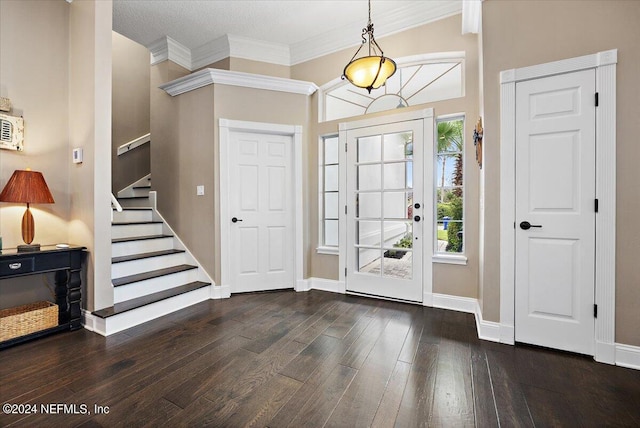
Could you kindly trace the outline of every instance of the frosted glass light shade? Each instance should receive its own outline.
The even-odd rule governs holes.
[[[389,77],[390,77],[396,72],[396,65],[394,61],[389,58],[378,56],[366,56],[354,60],[347,65],[344,70],[344,76],[354,85],[358,87],[367,89],[370,94],[372,89],[376,89],[383,85]]]

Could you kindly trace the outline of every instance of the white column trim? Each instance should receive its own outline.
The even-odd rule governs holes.
[[[515,216],[515,82],[511,81],[501,84],[500,149],[500,268],[500,323],[506,327],[501,335],[506,344],[514,344],[515,296],[515,256],[514,252],[515,244],[515,232],[514,228]],[[510,338],[508,332],[512,333]]]
[[[228,167],[230,136],[231,131],[264,133],[291,136],[293,140],[292,155],[294,164],[291,190],[293,194],[294,208],[294,235],[295,257],[293,285],[296,291],[304,291],[307,287],[303,277],[304,273],[303,210],[303,163],[302,126],[296,125],[287,125],[224,119],[222,117],[219,121],[219,153],[220,189],[220,211],[221,225],[220,230],[221,244],[220,248],[221,258],[221,284],[228,287],[232,287],[230,279],[230,235],[228,227],[222,227],[223,219],[230,218],[230,205],[228,188],[230,181],[230,171]]]
[[[617,49],[591,55],[501,72],[501,101],[500,198],[500,307],[501,343],[514,343],[514,321],[515,259],[514,255],[515,235],[514,227],[515,215],[515,85],[520,81],[588,69],[596,69],[596,89],[599,94],[599,106],[596,111],[596,196],[600,201],[600,210],[596,217],[596,234],[597,238],[596,255],[595,301],[598,306],[598,316],[595,321],[595,360],[615,364],[615,284],[616,152],[616,75]]]
[[[615,343],[615,300],[616,278],[616,63],[599,66],[596,70],[596,90],[599,94],[599,106],[596,110],[596,196],[599,200],[599,210],[596,216],[596,230],[597,244],[595,250],[596,259],[595,302],[598,306],[598,316],[595,323],[595,335],[596,343],[612,345]],[[595,353],[595,360],[612,364],[614,360],[606,353]],[[608,57],[612,55],[602,55]]]

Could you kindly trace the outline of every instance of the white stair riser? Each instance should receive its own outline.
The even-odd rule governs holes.
[[[151,182],[150,174],[146,175],[148,176],[143,177],[125,188],[117,192],[117,198],[121,198],[131,196],[133,196],[133,188],[143,186],[150,186]],[[144,196],[146,196],[150,190],[148,187]]]
[[[173,288],[177,286],[196,281],[198,276],[198,269],[192,269],[187,271],[181,272],[147,280],[137,282],[130,284],[114,287],[114,303],[118,303],[139,297],[145,296],[157,292]]]
[[[118,199],[118,201],[121,205],[121,206],[125,208],[130,207],[150,207],[150,202],[149,198],[137,198],[133,199],[121,198],[122,199]]]
[[[113,216],[114,222],[135,222],[152,221],[152,210],[123,210],[122,212],[114,211]]]
[[[111,233],[113,239],[122,238],[144,236],[158,235],[162,234],[162,223],[151,223],[147,224],[142,224],[120,225],[112,225],[112,229]]]
[[[131,191],[131,196],[137,196],[135,197],[142,196],[147,197],[149,193],[150,189],[151,188],[132,188]]]
[[[188,264],[186,253],[177,253],[168,255],[153,257],[130,261],[117,263],[112,263],[112,278],[118,278],[131,275],[183,264]]]
[[[173,237],[167,237],[165,238],[161,238],[144,240],[115,243],[112,244],[112,257],[117,257],[143,253],[173,249]]]
[[[126,329],[143,323],[209,299],[211,291],[209,286],[173,297],[165,300],[109,317],[104,320],[104,335],[110,335]]]

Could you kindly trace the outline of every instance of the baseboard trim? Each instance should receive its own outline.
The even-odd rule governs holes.
[[[95,317],[88,311],[84,309],[81,309],[81,322],[84,328],[92,332],[95,332],[95,323],[96,317]]]
[[[483,319],[482,312],[478,299],[474,299],[476,304],[476,309],[475,314],[476,324],[478,336],[480,339],[495,342],[501,342],[501,324],[497,322],[487,321]]]
[[[92,332],[99,334],[103,336],[107,336],[106,331],[106,326],[103,319],[93,316],[91,312],[84,309],[81,309],[82,324],[84,328]]]
[[[297,280],[295,290],[297,292],[303,292],[310,291],[311,287],[310,282],[309,280],[303,280]]]
[[[476,314],[477,300],[478,299],[443,294],[433,293],[432,296],[432,307],[451,310],[468,313]]]
[[[595,350],[594,359],[599,362],[610,364],[616,364],[616,345],[613,343],[608,343],[596,341],[595,344]]]
[[[477,299],[473,298],[464,297],[434,293],[425,293],[424,305],[444,309],[474,314],[475,318],[478,337],[483,340],[497,342],[501,342],[501,331],[502,327],[500,323],[483,320],[481,308]]]
[[[231,294],[229,285],[221,285],[219,286],[213,285],[210,286],[211,290],[211,293],[210,298],[213,299],[223,299],[230,298]]]
[[[513,325],[500,324],[500,343],[502,343],[510,345],[514,345],[515,343],[515,329]]]
[[[345,283],[341,281],[319,278],[312,277],[312,278],[307,279],[308,285],[308,290],[312,289],[330,292],[342,294],[346,294],[346,288]]]
[[[627,368],[638,370],[640,370],[640,347],[636,346],[621,344],[615,344],[615,360],[616,365]]]

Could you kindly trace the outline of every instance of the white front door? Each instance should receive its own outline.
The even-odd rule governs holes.
[[[347,152],[347,266],[346,289],[351,292],[421,302],[423,297],[422,269],[423,251],[423,226],[425,221],[431,224],[431,201],[423,201],[423,170],[422,166],[423,146],[423,120],[404,122],[347,130],[346,134]]]
[[[588,70],[516,83],[516,189],[515,308],[515,337],[516,341],[580,353],[594,355],[595,201],[595,70]]]
[[[294,288],[294,263],[295,257],[292,192],[293,188],[292,161],[293,136],[231,131],[228,144],[229,162],[227,166],[229,173],[228,189],[230,218],[222,219],[222,227],[230,227],[230,277],[232,293],[289,288]]]

